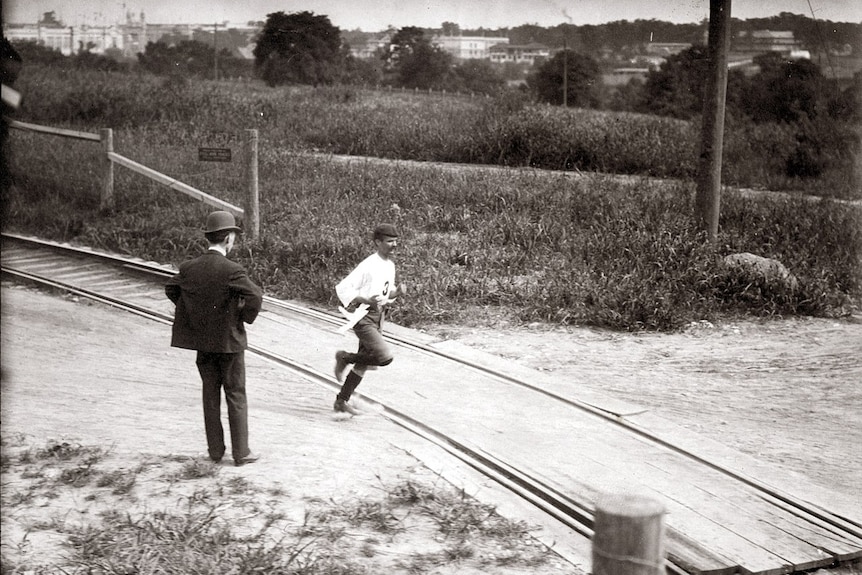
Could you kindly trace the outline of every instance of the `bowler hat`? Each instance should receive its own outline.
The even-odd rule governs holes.
[[[241,229],[236,224],[234,215],[226,211],[214,211],[208,215],[204,232],[205,234],[215,232],[226,230],[241,233]]]
[[[387,223],[381,223],[375,227],[373,234],[374,239],[379,239],[385,237],[398,237],[399,235],[394,225]]]

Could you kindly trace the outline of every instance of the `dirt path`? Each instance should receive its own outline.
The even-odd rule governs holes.
[[[316,386],[261,359],[247,354],[250,446],[263,457],[258,463],[238,468],[224,459],[215,477],[180,482],[174,479],[192,461],[206,461],[200,402],[200,385],[192,351],[170,348],[170,327],[125,312],[69,296],[58,296],[4,283],[2,290],[2,432],[3,442],[2,547],[4,571],[14,563],[21,573],[61,572],[62,558],[72,553],[64,546],[65,534],[83,524],[97,523],[107,510],[136,514],[163,510],[185,513],[191,501],[213,501],[219,513],[239,529],[255,532],[271,517],[281,517],[276,526],[282,536],[303,526],[309,512],[329,505],[327,532],[339,534],[337,566],[344,573],[409,573],[409,565],[432,566],[437,575],[492,573],[515,575],[581,575],[586,572],[547,549],[538,539],[472,535],[470,545],[475,554],[462,560],[445,560],[447,549],[457,548],[458,539],[433,530],[421,512],[399,510],[403,532],[379,532],[373,524],[335,523],[340,510],[357,515],[386,502],[387,493],[406,484],[437,490],[461,488],[511,519],[533,525],[527,503],[506,507],[509,495],[497,488],[469,482],[448,484],[434,469],[422,463],[429,449],[418,437],[373,414],[355,419],[331,412],[334,391]],[[65,444],[102,448],[110,454],[97,467],[136,476],[135,488],[127,495],[115,496],[91,482],[81,489],[60,482],[61,470],[42,463],[32,455],[48,445]],[[549,537],[548,546],[558,536],[537,531],[533,535]],[[422,462],[412,453],[423,452]]]
[[[562,373],[575,385],[601,391],[651,409],[696,432],[811,478],[813,482],[858,496],[862,495],[862,328],[862,317],[844,320],[798,319],[779,321],[746,321],[717,327],[705,322],[678,334],[625,334],[586,329],[549,329],[541,327],[493,330],[452,326],[434,328],[430,333],[518,361],[534,368]]]
[[[584,329],[438,327],[425,331],[433,336],[462,343],[540,369],[564,375],[571,383],[647,407],[691,430],[810,478],[813,482],[860,498],[862,453],[862,321],[858,318],[839,321],[806,319],[777,322],[745,322],[725,326],[697,325],[678,335],[624,334]],[[165,464],[171,457],[194,457],[204,454],[199,418],[198,378],[190,354],[168,347],[168,328],[114,309],[3,284],[2,419],[4,450],[10,438],[32,445],[67,438],[85,443],[110,446],[116,464],[131,467],[143,456]],[[249,361],[249,379],[255,383],[250,399],[252,447],[264,452],[263,462],[243,468],[224,466],[223,473],[267,486],[277,482],[288,492],[282,502],[290,519],[300,521],[309,501],[316,499],[341,501],[379,493],[382,485],[406,479],[433,483],[440,480],[404,449],[412,440],[378,417],[359,424],[350,420],[334,424],[330,416],[321,417],[321,406],[330,404],[331,393],[287,376],[262,361]],[[39,538],[26,527],[62,513],[73,518],[93,517],[95,503],[80,498],[71,501],[39,500],[37,505],[3,514],[3,552],[13,547],[35,556],[59,548],[57,542]],[[580,573],[584,570],[557,560],[540,566],[516,566],[484,572],[516,574]],[[386,552],[390,558],[433,543],[433,534],[419,534],[420,540],[403,541]],[[152,491],[143,498],[149,506],[176,500],[177,494]],[[435,573],[481,572],[462,564]],[[834,572],[862,574],[862,567],[852,566]],[[4,482],[4,494],[22,487]]]

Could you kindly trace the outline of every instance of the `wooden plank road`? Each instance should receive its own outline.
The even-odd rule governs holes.
[[[571,399],[572,404],[418,349],[398,348],[395,363],[381,370],[369,372],[359,391],[433,427],[459,441],[479,449],[556,489],[587,509],[593,509],[599,496],[607,492],[638,492],[659,500],[667,509],[668,555],[675,563],[694,572],[779,574],[811,569],[862,556],[858,494],[832,493],[807,483],[801,476],[782,481],[784,473],[677,427],[635,406],[593,393],[582,395],[574,384],[555,380],[552,374],[541,373],[463,348],[457,352],[511,373],[551,392]],[[314,319],[291,316],[267,308],[248,332],[254,346],[294,358],[322,373],[330,374],[335,349],[355,349],[356,341],[352,334],[343,335]],[[129,290],[138,304],[169,314],[174,311],[158,283]],[[812,502],[820,509],[812,514],[801,508],[801,502]],[[114,281],[95,271],[87,271],[100,281]],[[82,275],[81,268],[64,271],[69,277]],[[696,453],[702,460],[690,457],[683,449]],[[660,441],[654,441],[646,432],[658,434]]]
[[[495,379],[472,368],[442,360],[421,351],[397,349],[394,364],[367,375],[358,393],[365,393],[460,440],[477,446],[592,508],[599,494],[608,491],[641,491],[661,501],[667,507],[668,553],[681,564],[703,573],[730,573],[738,571],[767,574],[787,573],[829,565],[836,561],[862,555],[862,540],[838,532],[822,522],[803,517],[753,487],[589,413],[583,412],[545,395]],[[265,311],[252,327],[250,336],[260,347],[303,358],[303,362],[324,372],[331,370],[334,350],[355,347],[355,338],[319,326],[315,321],[278,318]],[[635,414],[643,410],[615,406]],[[800,491],[808,489],[802,481]]]

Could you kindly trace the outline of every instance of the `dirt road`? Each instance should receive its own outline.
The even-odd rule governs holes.
[[[512,359],[536,369],[549,370],[569,378],[573,385],[588,387],[646,407],[687,428],[744,452],[807,476],[819,484],[850,493],[862,495],[862,347],[862,317],[839,320],[802,318],[779,321],[749,321],[719,326],[703,322],[677,334],[627,334],[587,329],[507,328],[503,326],[494,330],[456,326],[434,328],[433,334]]]
[[[861,498],[862,453],[862,322],[859,318],[840,321],[805,319],[776,322],[746,322],[721,326],[698,324],[679,334],[624,334],[585,329],[441,326],[424,331],[440,339],[467,345],[537,368],[561,374],[575,386],[596,390],[648,408],[691,430],[810,478],[814,483]],[[3,399],[2,416],[4,447],[12,437],[23,445],[64,438],[110,447],[117,464],[131,466],[142,456],[162,461],[171,456],[194,457],[205,453],[200,425],[198,377],[190,353],[170,348],[167,327],[106,307],[4,284],[2,292]],[[252,446],[265,454],[260,464],[223,470],[265,485],[277,480],[287,491],[287,515],[300,522],[304,507],[313,499],[340,500],[377,493],[383,484],[407,478],[430,482],[440,481],[404,449],[414,441],[380,418],[335,422],[331,414],[321,417],[331,403],[331,393],[288,377],[262,361],[249,361]],[[38,538],[28,527],[62,511],[67,518],[92,516],[91,502],[80,499],[63,504],[51,500],[3,516],[3,546],[34,554],[49,556],[62,550],[56,541]],[[542,566],[513,567],[493,573],[583,573],[582,567],[553,561]],[[153,491],[145,497],[151,507],[176,496]],[[434,573],[458,573],[461,565]],[[855,565],[839,572],[862,573]],[[520,510],[505,507],[500,509],[516,516]]]

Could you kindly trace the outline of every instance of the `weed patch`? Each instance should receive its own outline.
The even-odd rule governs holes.
[[[3,485],[16,484],[15,490],[4,489],[2,507],[4,517],[3,572],[70,573],[289,573],[293,575],[353,574],[396,571],[419,572],[426,567],[453,565],[478,569],[489,565],[530,567],[559,560],[550,549],[534,541],[528,526],[502,518],[491,508],[446,485],[427,485],[410,480],[381,488],[380,495],[341,501],[314,499],[307,502],[303,519],[297,522],[288,509],[293,504],[281,489],[258,486],[246,478],[202,471],[217,467],[206,461],[200,467],[188,457],[163,457],[159,461],[117,468],[107,450],[67,443],[51,442],[46,447],[8,446],[11,463],[3,470]],[[26,478],[24,472],[38,461],[44,473]],[[50,491],[57,498],[50,508],[37,504]],[[26,453],[34,455],[30,462],[15,456]],[[89,458],[99,453],[99,470]],[[172,486],[168,492],[159,487],[165,482]]]
[[[157,79],[143,76],[131,87],[122,85],[126,76],[70,77],[66,86],[38,67],[22,74],[21,83],[34,107],[22,111],[28,120],[90,129],[111,124],[118,152],[233,203],[243,204],[243,183],[238,166],[201,168],[194,151],[213,133],[241,134],[246,128],[260,129],[261,238],[241,243],[234,255],[268,294],[335,308],[334,284],[372,249],[368,233],[378,221],[393,221],[403,230],[397,265],[414,290],[392,309],[391,320],[408,326],[477,321],[477,310],[492,321],[539,322],[630,330],[672,331],[697,321],[735,317],[844,316],[858,308],[862,294],[862,212],[857,206],[828,200],[776,197],[754,198],[729,190],[723,191],[719,237],[709,246],[693,225],[694,131],[687,122],[645,116],[452,99],[364,93],[346,99],[298,88],[263,89],[252,85],[202,84],[165,89]],[[99,214],[100,164],[98,146],[78,141],[63,146],[43,135],[13,131],[9,146],[14,185],[4,200],[3,229],[83,244],[174,265],[201,252],[200,224],[208,209],[199,202],[172,194],[128,170],[116,170],[116,213]],[[789,188],[797,184],[768,174],[785,168],[783,145],[794,138],[779,127],[748,127],[728,135],[728,179],[739,186]],[[787,292],[770,285],[752,286],[725,272],[721,259],[738,251],[781,260],[798,280],[798,289]],[[304,154],[309,149],[401,159],[483,162],[592,172],[578,177],[557,172],[352,162]],[[858,174],[845,166],[805,180],[806,191],[858,199]],[[97,109],[76,115],[65,109],[108,82],[123,107],[96,97]],[[593,171],[639,174],[637,178],[617,179]],[[660,183],[645,176],[684,178]]]

